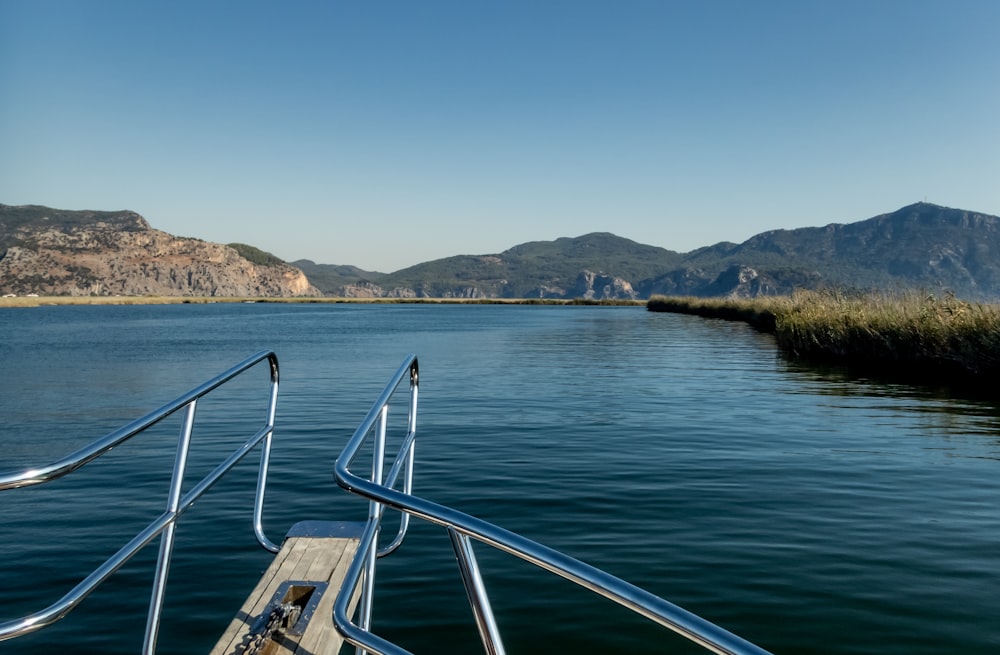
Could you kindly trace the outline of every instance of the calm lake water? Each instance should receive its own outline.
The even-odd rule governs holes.
[[[770,339],[740,324],[614,307],[251,304],[126,307],[48,307],[0,311],[0,470],[19,469],[51,461],[160,405],[260,349],[274,349],[281,360],[282,380],[265,526],[275,541],[298,519],[364,520],[365,504],[342,493],[332,479],[333,460],[401,360],[412,351],[421,359],[421,390],[416,479],[419,494],[463,509],[610,571],[778,653],[995,653],[1000,651],[1000,413],[997,402],[956,398],[926,388],[883,384],[787,362]],[[55,484],[0,493],[0,621],[40,609],[54,601],[162,510],[178,427],[176,420]],[[180,525],[159,653],[207,653],[271,559],[248,530],[256,464],[248,461],[185,516]],[[480,546],[478,553],[509,653],[701,652],[546,573]],[[441,528],[417,524],[399,553],[380,562],[375,614],[376,631],[419,653],[467,653],[479,647],[447,537]],[[140,650],[155,549],[150,548],[54,628],[0,645],[0,653],[74,652],[131,653]],[[266,372],[263,368],[218,398],[201,404],[190,474],[204,473],[263,420]]]

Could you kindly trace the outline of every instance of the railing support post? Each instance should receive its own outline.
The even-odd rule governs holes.
[[[374,535],[368,552],[364,570],[364,578],[360,603],[359,624],[366,631],[370,631],[373,607],[375,567],[378,556],[378,541],[380,529],[382,506],[377,500],[372,499],[369,504],[369,521],[375,524]],[[388,404],[383,404],[380,409],[377,423],[375,427],[375,438],[373,446],[371,477],[372,482],[379,485],[383,484],[385,448],[387,425]],[[359,647],[356,651],[359,655],[364,655],[367,651]]]
[[[193,400],[187,405],[178,441],[177,451],[168,495],[167,512],[174,516],[164,530],[161,537],[159,553],[152,591],[142,652],[146,655],[153,655],[155,652],[163,603],[173,546],[176,526],[176,514],[179,508],[184,476],[195,416],[197,400]]]
[[[452,528],[448,528],[448,533],[458,561],[463,581],[467,594],[484,647],[485,652],[490,655],[504,655],[505,652],[488,596],[469,537],[458,532]]]
[[[262,445],[260,464],[258,471],[258,480],[254,503],[253,518],[253,530],[258,541],[266,550],[276,553],[280,550],[280,546],[268,539],[264,532],[262,524],[264,496],[269,468],[269,461],[273,438],[273,430],[275,423],[278,387],[277,368],[277,362],[271,362],[272,374],[266,419],[268,430]]]

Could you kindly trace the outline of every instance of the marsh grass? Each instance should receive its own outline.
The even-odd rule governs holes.
[[[924,293],[884,294],[849,294],[838,292],[799,292],[790,297],[767,297],[756,299],[653,298],[646,305],[652,311],[671,311],[732,320],[743,320],[764,331],[773,333],[780,348],[791,355],[806,359],[844,363],[854,367],[927,379],[955,381],[965,377],[1000,380],[1000,306],[966,302],[951,294],[937,295]]]
[[[765,332],[774,332],[776,317],[783,307],[788,304],[789,299],[781,297],[764,297],[757,299],[725,298],[706,298],[671,296],[654,296],[647,303],[647,308],[651,311],[679,313],[735,321],[744,321]]]

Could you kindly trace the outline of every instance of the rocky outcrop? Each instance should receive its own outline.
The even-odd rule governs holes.
[[[336,290],[334,296],[348,298],[389,298],[398,299],[421,298],[465,299],[480,299],[498,297],[486,293],[477,287],[460,287],[430,290],[405,287],[394,287],[386,290],[373,282],[362,282],[355,284],[343,285]]]
[[[188,238],[180,238],[151,228],[141,216],[132,212],[124,212],[87,218],[75,216],[76,212],[60,212],[59,216],[71,215],[69,220],[50,220],[45,216],[19,224],[5,223],[3,238],[7,246],[0,259],[0,289],[5,293],[53,295],[132,295],[281,297],[322,295],[300,270],[286,264],[262,265],[251,263],[229,246]]]
[[[353,284],[349,284],[339,287],[334,295],[345,298],[367,299],[374,298],[380,298],[384,296],[384,290],[379,286],[371,282],[364,281]]]
[[[572,297],[603,300],[608,299],[635,299],[637,295],[630,282],[622,278],[601,273],[596,273],[585,269],[580,273],[572,290]]]
[[[763,295],[775,295],[774,285],[769,283],[756,269],[746,266],[732,266],[720,274],[711,285],[705,289],[705,295],[714,296],[724,296],[742,298],[752,298]]]
[[[651,279],[641,282],[639,286],[639,296],[647,298],[655,295],[676,296],[695,296],[700,295],[703,289],[712,282],[712,277],[705,269],[687,267],[674,270]]]

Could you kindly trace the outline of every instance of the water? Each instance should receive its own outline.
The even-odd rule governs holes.
[[[740,324],[612,307],[253,304],[128,307],[45,307],[1,312],[0,469],[9,470],[49,461],[148,411],[261,348],[275,349],[283,367],[276,442],[264,523],[273,540],[299,519],[362,520],[365,507],[332,484],[332,461],[407,352],[420,356],[421,382],[417,483],[420,494],[503,525],[630,580],[777,653],[994,653],[1000,650],[1000,550],[1000,413],[995,402],[961,399],[927,389],[855,379],[785,361],[768,338]],[[174,421],[59,483],[0,494],[0,621],[46,606],[126,541],[163,506],[177,425]],[[222,482],[181,521],[159,653],[207,652],[270,560],[248,533],[254,468],[251,462]],[[477,549],[509,652],[702,652],[608,604],[500,553]],[[380,562],[375,629],[418,653],[475,653],[477,640],[446,536],[440,528],[417,524],[400,553]],[[57,626],[0,646],[0,652],[136,652],[141,644],[155,549],[149,549]],[[264,418],[265,371],[200,407],[192,469],[201,474]]]

